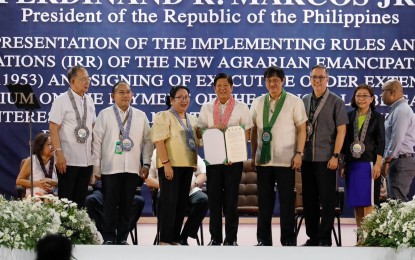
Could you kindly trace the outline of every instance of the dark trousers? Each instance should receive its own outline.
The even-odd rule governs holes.
[[[102,234],[105,241],[112,241],[119,242],[126,241],[128,236],[131,211],[132,206],[136,189],[139,183],[139,175],[134,173],[116,173],[118,174],[102,175],[102,189],[104,198],[103,217],[103,230]]]
[[[279,196],[280,212],[280,220],[281,236],[280,240],[282,245],[295,245],[296,240],[295,227],[295,195],[294,191],[295,185],[295,171],[289,167],[257,167],[258,202],[259,208],[257,226],[257,240],[265,245],[272,246],[272,225],[271,225],[275,202],[275,194],[274,190],[276,181]]]
[[[96,188],[91,194],[87,196],[85,204],[89,217],[95,221],[95,224],[99,232],[103,233],[103,209],[104,199],[102,191]],[[129,225],[130,232],[136,225],[141,215],[145,202],[143,198],[139,195],[135,195],[131,211]]]
[[[336,171],[327,169],[327,162],[309,162],[303,161],[301,171],[302,178],[303,200],[304,214],[307,234],[310,239],[310,243],[316,245],[320,242],[331,244],[331,231],[333,226],[335,214],[336,192]],[[320,220],[320,206],[321,208],[321,223]]]
[[[401,158],[395,159],[391,161],[387,175],[388,185],[388,197],[391,199],[398,199],[405,202],[411,200],[408,196],[411,184],[415,176],[415,158],[411,157]]]
[[[186,211],[187,215],[187,219],[182,230],[180,237],[184,239],[189,237],[196,238],[198,230],[208,210],[208,198],[206,194],[202,191],[197,191],[188,197],[188,202]],[[160,200],[160,196],[158,193],[157,207],[157,211],[159,211],[161,206]],[[156,214],[158,217],[157,213]]]
[[[380,196],[381,180],[382,179],[379,175],[379,178],[375,179],[374,182],[374,192],[373,190],[374,198],[374,205],[378,206],[379,208],[380,206]]]
[[[165,176],[164,167],[158,169],[160,189],[160,205],[158,208],[158,217],[160,232],[160,242],[171,243],[176,242],[180,242],[180,231],[181,231],[188,201],[188,198],[194,167],[173,167],[174,175],[172,180],[167,180]]]
[[[187,208],[188,208],[188,216],[181,233],[181,237],[185,238],[189,237],[196,238],[199,227],[207,213],[208,209],[208,198],[206,194],[202,191],[198,191],[189,196],[189,200]]]
[[[58,173],[58,198],[66,198],[78,204],[78,208],[83,208],[85,205],[85,199],[87,195],[88,191],[88,186],[89,182],[92,172],[93,167],[91,166],[84,167],[72,166],[67,166],[66,172],[63,174]]]
[[[243,167],[243,163],[239,162],[231,165],[211,165],[207,166],[207,191],[209,204],[210,218],[209,228],[211,236],[211,239],[217,242],[223,242],[222,229],[222,209],[225,216],[225,242],[231,243],[237,241],[237,237],[239,218],[237,208],[239,189]]]

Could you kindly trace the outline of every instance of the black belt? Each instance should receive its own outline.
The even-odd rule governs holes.
[[[415,153],[407,153],[405,154],[401,154],[397,157],[400,158],[404,158],[415,157]]]

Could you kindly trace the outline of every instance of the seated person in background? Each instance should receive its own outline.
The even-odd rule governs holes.
[[[102,190],[102,181],[98,178],[92,186],[93,190],[92,193],[87,196],[85,203],[88,215],[93,220],[94,220],[98,231],[102,233],[103,227],[103,206],[104,200]],[[143,198],[139,195],[135,195],[134,198],[130,216],[129,229],[130,231],[134,229],[141,215],[145,202]]]
[[[30,179],[31,169],[31,160],[33,160],[33,192],[34,196],[42,196],[48,194],[52,194],[57,195],[57,186],[58,184],[54,156],[54,150],[49,135],[45,133],[39,133],[35,138],[33,142],[33,153],[32,158],[27,158],[21,168],[15,183],[26,188],[26,197],[30,197],[31,191],[31,183]]]
[[[208,199],[207,195],[203,192],[201,188],[206,180],[206,167],[204,162],[198,155],[197,169],[194,173],[192,179],[189,195],[188,207],[190,211],[189,212],[187,220],[181,232],[180,237],[180,245],[188,245],[187,238],[189,237],[196,238],[199,227],[203,220],[206,215],[208,208]],[[156,154],[155,149],[151,161],[151,166],[149,171],[149,175],[145,182],[148,188],[159,189],[159,183],[157,170],[156,165]],[[161,206],[158,204],[157,208]]]

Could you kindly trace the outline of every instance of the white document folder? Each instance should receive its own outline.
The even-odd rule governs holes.
[[[217,128],[206,129],[203,134],[202,138],[203,142],[205,161],[208,165],[213,165],[222,164],[228,162],[239,162],[247,160],[247,152],[245,130],[240,126],[234,126],[226,129],[225,133]]]

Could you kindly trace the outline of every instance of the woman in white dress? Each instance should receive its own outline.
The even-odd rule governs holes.
[[[31,183],[30,179],[31,169],[31,160],[33,160],[33,196],[42,196],[48,194],[57,194],[57,186],[58,184],[54,156],[54,149],[51,142],[49,134],[39,133],[35,138],[33,144],[33,153],[32,158],[28,157],[21,168],[15,184],[26,187],[26,197],[30,197],[31,191]]]

